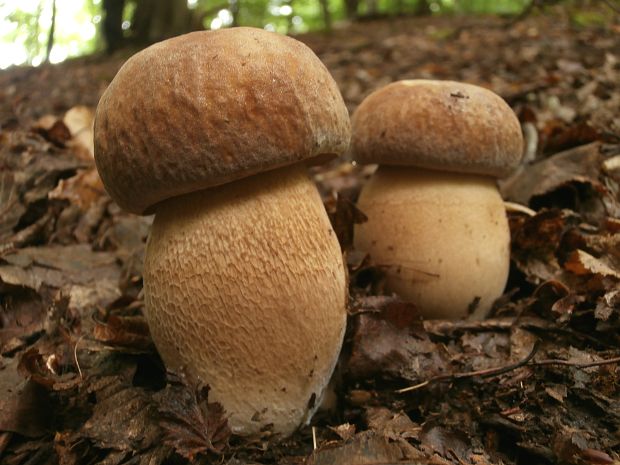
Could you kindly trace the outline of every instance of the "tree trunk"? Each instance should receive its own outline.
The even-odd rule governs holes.
[[[319,1],[324,22],[325,30],[330,31],[331,31],[332,25],[331,14],[329,10],[329,5],[328,0],[319,0]]]
[[[377,15],[378,11],[378,0],[366,0],[367,6],[367,10],[366,15],[370,17],[373,17]]]
[[[347,19],[351,20],[355,20],[358,16],[358,12],[359,0],[345,0],[345,6]]]
[[[188,32],[193,29],[193,12],[187,6],[186,0],[139,0],[136,7],[132,20],[132,25],[133,37],[136,42],[145,44],[158,41]]]
[[[106,42],[107,50],[110,53],[122,47],[124,39],[122,27],[124,4],[125,6],[125,0],[103,0],[104,19],[103,22],[103,35]]]
[[[414,14],[417,16],[427,16],[431,14],[432,12],[430,5],[428,0],[418,0]]]
[[[238,18],[240,6],[240,4],[239,6],[240,0],[229,0],[229,9],[231,13],[232,17],[232,27],[237,27],[239,26],[239,22]]]
[[[55,30],[56,18],[56,0],[53,0],[52,5],[52,13],[50,30],[49,31],[46,52],[45,63],[49,62],[50,56],[54,43]]]

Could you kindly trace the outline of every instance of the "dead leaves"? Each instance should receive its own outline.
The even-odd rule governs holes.
[[[17,433],[27,437],[39,437],[48,432],[51,425],[51,416],[41,414],[50,404],[50,400],[44,388],[20,375],[17,367],[18,359],[10,359],[0,358],[0,431]]]
[[[306,36],[338,81],[350,111],[372,90],[400,78],[453,78],[490,87],[508,99],[523,120],[527,143],[527,166],[501,186],[506,197],[520,205],[509,210],[513,244],[510,286],[489,321],[419,321],[412,306],[392,296],[381,296],[381,271],[368,267],[363,255],[347,253],[352,282],[349,327],[339,370],[343,382],[335,392],[340,403],[315,426],[319,447],[313,452],[311,432],[306,428],[281,445],[230,439],[223,411],[208,402],[206,389],[189,385],[181,378],[166,380],[142,316],[141,285],[144,246],[151,219],[123,215],[104,193],[92,162],[92,110],[101,92],[120,64],[120,60],[72,68],[48,67],[43,73],[0,74],[0,92],[10,104],[0,112],[0,353],[0,461],[11,465],[46,463],[46,456],[61,464],[206,463],[213,461],[235,464],[364,464],[609,463],[617,459],[620,413],[617,363],[620,328],[620,154],[618,146],[619,73],[616,36],[608,30],[569,29],[553,19],[542,17],[511,26],[465,20],[461,29],[439,17],[422,23],[403,20],[354,25],[328,36]],[[344,161],[313,171],[342,245],[351,244],[353,223],[365,220],[354,204],[360,188],[373,169]],[[395,390],[418,383],[424,386],[400,395]],[[536,340],[539,352],[523,366]],[[51,118],[32,124],[39,116],[53,112]],[[46,98],[51,87],[60,97]]]
[[[438,374],[445,369],[447,362],[438,346],[430,341],[413,306],[393,298],[368,297],[357,302],[358,312],[352,319],[351,340],[352,338],[351,354],[347,362],[347,370],[352,379],[370,379],[380,374],[390,377],[416,380],[423,376]]]
[[[174,448],[177,453],[191,461],[196,455],[211,452],[219,454],[226,450],[231,433],[227,423],[227,419],[224,411],[220,404],[208,402],[208,387],[203,386],[193,389],[188,386],[178,376],[172,375],[166,388],[155,397],[158,402],[158,408],[161,419],[159,423],[164,432],[164,443]]]

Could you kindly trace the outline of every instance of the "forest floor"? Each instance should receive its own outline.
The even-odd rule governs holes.
[[[562,16],[533,16],[512,24],[503,19],[473,18],[388,19],[345,26],[328,35],[315,34],[298,37],[315,50],[338,82],[351,112],[369,92],[398,79],[422,78],[459,80],[486,86],[505,98],[521,119],[526,141],[526,160],[521,170],[500,185],[505,199],[517,204],[509,213],[512,238],[511,272],[506,292],[485,321],[421,321],[412,305],[381,293],[381,272],[358,251],[351,250],[352,225],[364,217],[352,205],[370,170],[342,160],[313,173],[347,256],[351,281],[348,331],[334,383],[336,401],[290,439],[279,441],[268,433],[252,440],[231,436],[219,412],[206,402],[205,391],[186,386],[183,379],[166,376],[141,315],[141,270],[144,246],[151,219],[124,214],[106,195],[93,167],[91,117],[99,97],[128,54],[83,58],[57,66],[11,69],[0,74],[0,462],[5,465],[208,463],[253,464],[441,464],[620,463],[620,25],[576,26]]]

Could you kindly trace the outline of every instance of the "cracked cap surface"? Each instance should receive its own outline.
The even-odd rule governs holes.
[[[155,204],[172,197],[207,188],[305,160],[321,159],[340,154],[347,148],[350,136],[349,116],[335,81],[321,62],[307,46],[292,38],[254,28],[233,28],[224,30],[194,32],[158,43],[136,54],[125,63],[103,95],[97,108],[95,124],[95,159],[100,175],[109,194],[124,209],[138,214],[151,213]]]
[[[474,85],[450,81],[410,80],[395,82],[372,93],[361,103],[353,116],[353,154],[356,160],[363,163],[375,163],[389,165],[418,166],[423,168],[504,177],[511,173],[521,161],[523,150],[523,140],[519,121],[513,111],[503,99],[491,91]]]

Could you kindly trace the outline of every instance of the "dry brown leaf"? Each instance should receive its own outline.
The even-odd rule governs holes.
[[[584,275],[595,274],[603,276],[610,276],[620,279],[620,272],[611,268],[602,261],[582,250],[576,250],[571,253],[567,260],[564,264],[564,268],[578,275]]]
[[[341,440],[347,441],[351,439],[356,433],[356,426],[349,423],[345,423],[337,426],[328,426],[328,428],[336,434]]]
[[[164,390],[154,396],[159,413],[159,423],[164,432],[164,443],[172,447],[180,455],[191,461],[199,455],[205,455],[209,452],[221,454],[228,448],[228,443],[231,433],[224,410],[219,403],[208,403],[208,387],[201,387],[193,388],[188,385],[185,378],[169,373],[169,383]]]
[[[8,359],[0,358],[0,431],[9,431],[29,437],[36,437],[41,436],[47,432],[50,426],[51,416],[40,413],[49,410],[51,400],[46,390],[39,385],[21,376],[18,372],[18,358]]]
[[[76,175],[68,179],[64,179],[60,180],[56,188],[49,193],[49,199],[64,199],[77,206],[84,211],[105,195],[105,189],[95,167],[85,170],[78,170]]]
[[[108,345],[119,346],[137,350],[148,351],[152,351],[154,347],[146,320],[143,316],[122,316],[112,315],[108,317],[106,322],[97,322],[93,330],[93,335],[95,339]]]
[[[343,443],[333,443],[327,444],[314,451],[306,460],[305,465],[390,465],[395,464],[412,465],[420,463],[417,459],[425,457],[420,451],[415,458],[413,447],[408,447],[400,443],[391,442],[381,435],[370,431],[356,434],[353,439]]]

